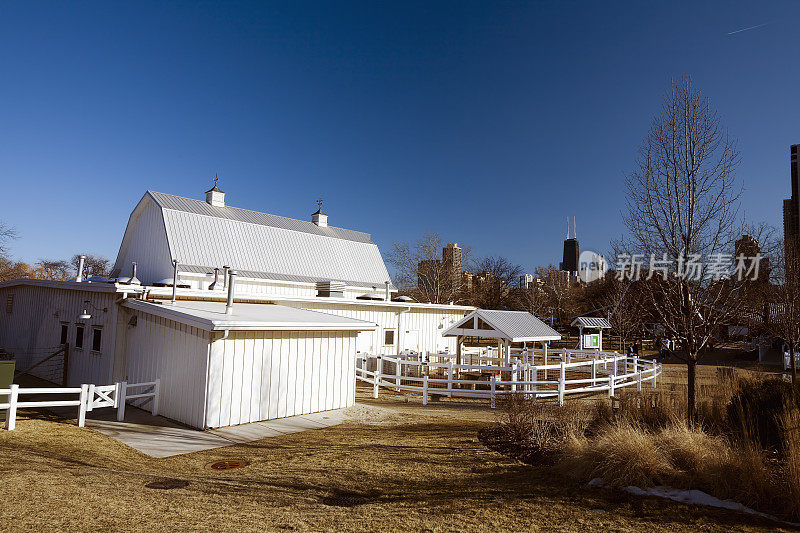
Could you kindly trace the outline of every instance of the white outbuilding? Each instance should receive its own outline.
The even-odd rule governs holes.
[[[455,352],[457,339],[441,334],[475,308],[464,306],[418,303],[397,297],[379,250],[367,233],[331,226],[321,208],[305,221],[229,206],[224,193],[215,185],[202,201],[149,191],[136,204],[128,222],[110,279],[84,279],[81,272],[75,281],[16,280],[0,284],[0,300],[6,307],[0,314],[0,347],[17,357],[17,369],[28,369],[59,349],[63,355],[31,370],[32,375],[69,385],[161,381],[159,413],[197,428],[213,428],[344,407],[354,404],[354,362],[359,353],[390,355],[405,352]]]

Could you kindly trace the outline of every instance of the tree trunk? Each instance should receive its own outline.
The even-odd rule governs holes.
[[[797,376],[797,372],[795,362],[794,342],[789,342],[789,348],[791,375],[791,382],[793,386],[796,384]]]
[[[687,358],[687,421],[689,426],[693,425],[696,419],[695,397],[696,383],[696,370],[697,360],[695,355],[689,355]]]

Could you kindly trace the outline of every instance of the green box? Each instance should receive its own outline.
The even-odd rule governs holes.
[[[8,389],[13,382],[15,367],[15,361],[11,360],[9,361],[0,361],[0,389]],[[7,410],[0,410],[0,421],[4,422],[6,419]],[[0,403],[4,403],[8,401],[7,395],[0,395]]]

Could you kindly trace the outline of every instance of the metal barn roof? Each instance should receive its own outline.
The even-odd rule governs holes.
[[[607,319],[598,317],[576,317],[571,324],[573,326],[579,326],[585,328],[610,329],[612,327],[610,323]]]
[[[207,331],[230,330],[245,330],[268,331],[282,330],[291,331],[307,330],[318,331],[363,331],[376,329],[376,324],[360,320],[338,316],[326,313],[272,304],[253,304],[235,303],[231,314],[225,314],[225,304],[221,302],[195,301],[178,300],[175,304],[167,303],[158,303],[140,300],[128,299],[122,304],[127,308],[158,316]]]
[[[203,201],[148,191],[132,215],[112,275],[119,275],[133,261],[138,261],[143,277],[152,272],[156,280],[171,275],[171,259],[178,259],[182,271],[207,272],[227,264],[250,277],[291,281],[313,282],[331,280],[344,282],[352,286],[383,288],[390,278],[378,248],[370,239],[370,234],[334,227],[321,227],[309,222],[227,206],[213,206]],[[144,216],[148,209],[158,212],[155,216]]]
[[[555,340],[559,340],[561,335],[528,312],[520,311],[505,311],[477,309],[443,332],[442,336],[456,336],[460,335],[504,339],[514,342],[525,342]],[[486,326],[481,325],[480,321],[484,322]]]
[[[159,206],[166,209],[248,223],[271,227],[303,232],[310,234],[372,244],[370,234],[331,226],[321,227],[311,222],[229,206],[219,207],[211,205],[204,201],[177,196],[154,191],[146,191]]]

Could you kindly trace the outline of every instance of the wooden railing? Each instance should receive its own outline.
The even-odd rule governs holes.
[[[356,378],[373,386],[373,397],[378,398],[380,387],[388,387],[396,390],[420,393],[425,406],[432,395],[469,398],[486,398],[494,408],[496,398],[503,395],[522,393],[532,399],[555,398],[562,406],[567,395],[607,392],[611,398],[619,388],[634,386],[641,391],[643,383],[648,382],[655,388],[662,371],[661,365],[655,362],[608,352],[593,352],[579,353],[571,350],[561,354],[562,359],[553,364],[537,365],[516,362],[510,366],[443,363],[410,360],[406,357],[386,356],[359,356],[356,363]]]
[[[37,408],[78,406],[77,426],[84,428],[86,413],[96,408],[111,407],[118,409],[117,419],[121,422],[124,418],[126,400],[151,398],[151,413],[157,416],[160,392],[160,379],[151,382],[130,384],[126,382],[118,382],[111,385],[99,386],[92,384],[84,384],[79,387],[65,388],[21,388],[14,383],[7,389],[0,389],[0,397],[7,396],[7,401],[0,404],[0,410],[6,410],[6,419],[5,426],[7,430],[15,430],[17,408]],[[40,401],[21,401],[19,397],[27,395],[46,395],[77,396],[76,399],[63,399]],[[149,387],[151,390],[134,394],[128,394],[129,389]]]

